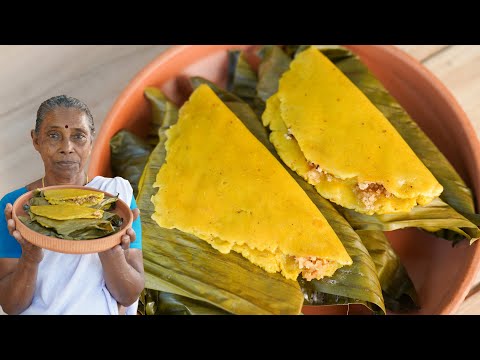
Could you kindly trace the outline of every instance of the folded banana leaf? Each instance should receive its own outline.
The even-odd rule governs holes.
[[[117,194],[117,195],[113,197],[107,196],[98,204],[92,207],[103,210],[111,210],[115,209],[116,203],[116,202],[118,199],[119,194]],[[125,179],[130,180],[129,178],[125,178]]]
[[[34,196],[30,199],[29,204],[31,206],[36,206],[49,205],[50,203],[42,196]]]
[[[227,90],[234,93],[250,105],[257,96],[255,88],[257,81],[257,75],[249,65],[244,56],[244,52],[238,50],[228,51],[229,60],[228,75],[228,86]]]
[[[312,305],[351,304],[353,303],[363,304],[376,313],[385,313],[385,309],[381,289],[376,272],[375,266],[360,238],[348,223],[327,200],[320,196],[316,190],[299,176],[284,165],[285,168],[304,190],[311,200],[323,214],[342,242],[353,261],[352,266],[345,266],[337,270],[333,276],[319,280],[304,281],[300,276],[298,280],[306,299],[305,303]],[[249,105],[241,101],[223,101],[230,108],[251,132],[272,154],[283,165],[274,148],[268,139],[268,132]],[[205,79],[197,77],[191,79],[192,85],[195,88],[204,83],[210,86],[215,93],[222,99],[234,99],[231,95]]]
[[[418,227],[436,234],[446,228],[445,224],[448,224],[448,230],[456,232],[466,238],[470,238],[470,234],[463,230],[470,230],[471,222],[455,211],[440,199],[436,198],[431,203],[426,206],[417,206],[407,213],[387,214],[372,216],[361,214],[351,210],[338,207],[337,209],[343,213],[345,217],[355,230],[373,230],[390,231],[410,227]]]
[[[68,240],[85,240],[98,239],[112,234],[113,232],[109,230],[105,230],[97,228],[82,228],[70,233],[69,235],[61,235],[58,237]]]
[[[121,130],[113,136],[110,142],[111,154],[111,167],[114,176],[119,176],[129,180],[132,186],[135,198],[138,193],[138,183],[151,152],[157,144],[159,140],[158,132],[161,126],[163,120],[176,119],[178,110],[175,104],[167,100],[161,90],[155,87],[147,87],[144,91],[145,97],[149,100],[151,109],[150,128],[145,140],[127,130]]]
[[[165,130],[177,120],[172,117],[165,117],[159,131],[159,142],[150,156],[140,181],[137,203],[142,213],[142,235],[146,288],[175,294],[202,301],[232,314],[299,314],[303,303],[303,294],[297,282],[285,279],[281,274],[270,274],[253,264],[237,253],[221,254],[204,241],[194,236],[175,229],[166,229],[159,227],[151,217],[155,208],[150,198],[158,191],[153,186],[157,174],[165,159]]]
[[[58,237],[58,234],[53,230],[42,226],[35,221],[34,221],[28,216],[18,216],[19,220],[29,228],[34,231],[40,234],[47,236],[54,237]]]
[[[132,186],[134,195],[135,197],[138,192],[138,183],[145,165],[152,150],[151,145],[138,136],[127,130],[120,130],[110,139],[111,159],[111,167],[113,175],[122,177],[129,180]]]
[[[143,315],[227,315],[228,313],[207,303],[179,295],[145,288],[140,296],[138,311]]]
[[[159,140],[159,135],[158,133],[163,123],[172,121],[178,117],[178,110],[177,106],[168,100],[160,89],[156,87],[147,87],[144,91],[145,97],[149,100],[151,107],[151,123],[150,131],[147,137],[147,141],[153,149],[157,144]]]
[[[114,233],[119,230],[119,226],[114,226],[114,224],[119,225],[121,224],[121,220],[119,216],[112,213],[104,212],[102,219],[83,219],[61,220],[55,220],[43,216],[39,216],[29,212],[30,219],[44,227],[51,229],[55,232],[56,237],[72,240],[83,240],[100,238]]]
[[[277,46],[263,46],[259,52],[259,55],[262,60],[258,69],[258,81],[256,88],[257,96],[264,102],[275,93],[278,91],[278,85],[279,79],[284,72],[288,70],[291,59],[287,54],[285,54],[281,48]]]
[[[385,312],[385,307],[381,289],[375,266],[372,259],[360,238],[344,218],[338,213],[330,202],[319,195],[315,188],[305,181],[295,173],[290,171],[290,173],[301,186],[325,217],[339,237],[353,261],[352,266],[345,266],[337,270],[332,277],[306,282],[302,279],[299,280],[302,289],[307,296],[306,302],[311,305],[351,304],[356,303],[360,303],[368,307],[375,313]],[[320,292],[334,296],[327,297],[323,296],[323,301],[321,301]]]
[[[398,312],[410,311],[419,309],[418,296],[413,283],[400,259],[393,249],[388,239],[382,231],[357,230],[356,232],[360,237],[363,243],[367,249],[375,264],[380,283],[383,293],[385,304],[388,309]]]
[[[407,227],[418,227],[430,232],[439,237],[453,241],[453,245],[463,239],[468,239],[472,243],[480,237],[480,215],[475,213],[471,191],[445,157],[398,103],[360,60],[357,56],[341,46],[318,47],[370,100],[383,113],[444,188],[441,197],[444,201],[443,206],[433,202],[419,211],[416,206],[416,212],[404,213],[404,217],[388,218],[390,223],[382,225],[383,216],[369,216],[377,219],[367,219],[364,215],[345,209],[338,208],[355,229],[381,230],[385,231]],[[278,81],[286,62],[284,52],[277,46],[276,56],[281,60],[273,61],[269,63],[282,63],[282,65],[271,69],[263,77],[259,75],[259,85],[262,81],[262,88],[257,90],[259,98],[275,93],[278,88]],[[306,48],[306,46],[288,46],[287,50],[292,56]],[[422,217],[414,217],[422,213]],[[432,220],[436,226],[431,225]]]

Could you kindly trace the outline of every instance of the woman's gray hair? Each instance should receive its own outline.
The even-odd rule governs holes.
[[[93,117],[87,105],[81,101],[73,97],[68,96],[64,95],[60,95],[49,98],[45,101],[38,107],[35,127],[35,131],[38,135],[40,128],[41,124],[48,113],[58,108],[74,108],[79,110],[85,113],[89,120],[89,127],[93,136],[95,132]]]

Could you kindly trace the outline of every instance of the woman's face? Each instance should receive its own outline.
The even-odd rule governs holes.
[[[88,116],[83,112],[74,108],[58,108],[46,114],[46,115],[40,126],[39,133],[32,132],[32,136],[34,147],[40,154],[44,163],[46,173],[52,173],[60,177],[72,177],[83,171],[91,152],[93,143],[93,135],[90,130]]]

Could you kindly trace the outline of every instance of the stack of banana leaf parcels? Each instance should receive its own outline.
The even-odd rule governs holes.
[[[480,217],[475,211],[472,193],[446,158],[355,54],[340,46],[261,46],[258,52],[259,66],[252,67],[247,53],[229,50],[228,85],[222,88],[201,77],[188,78],[188,100],[179,108],[156,87],[147,87],[144,92],[152,107],[151,131],[145,139],[121,129],[111,140],[112,171],[132,183],[142,218],[143,248],[146,284],[138,310],[143,314],[301,314],[305,305],[316,306],[358,304],[374,314],[415,311],[421,306],[412,280],[384,233],[393,230],[414,227],[456,244],[461,241],[472,243],[480,237]]]
[[[69,188],[54,188],[36,189],[27,203],[23,207],[27,215],[18,217],[29,228],[43,235],[68,240],[91,240],[109,236],[119,231],[123,223],[123,219],[114,212],[118,196],[108,196],[104,192],[87,189]]]

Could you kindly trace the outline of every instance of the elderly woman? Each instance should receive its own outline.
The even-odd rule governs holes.
[[[0,206],[5,212],[5,217],[0,217],[0,305],[7,314],[136,314],[139,296],[144,287],[144,275],[141,245],[141,230],[139,212],[137,208],[130,183],[126,180],[119,177],[113,178],[96,177],[90,181],[84,170],[92,149],[94,130],[93,118],[87,106],[77,99],[63,95],[51,98],[42,103],[38,109],[35,129],[30,132],[34,147],[39,152],[44,163],[45,176],[4,196],[0,202]],[[17,198],[28,191],[46,186],[67,185],[84,185],[113,193],[119,193],[119,198],[129,204],[135,217],[132,228],[127,230],[127,235],[123,236],[121,244],[100,253],[77,255],[59,253],[40,248],[26,241],[15,227],[15,223],[12,217],[12,205]]]

